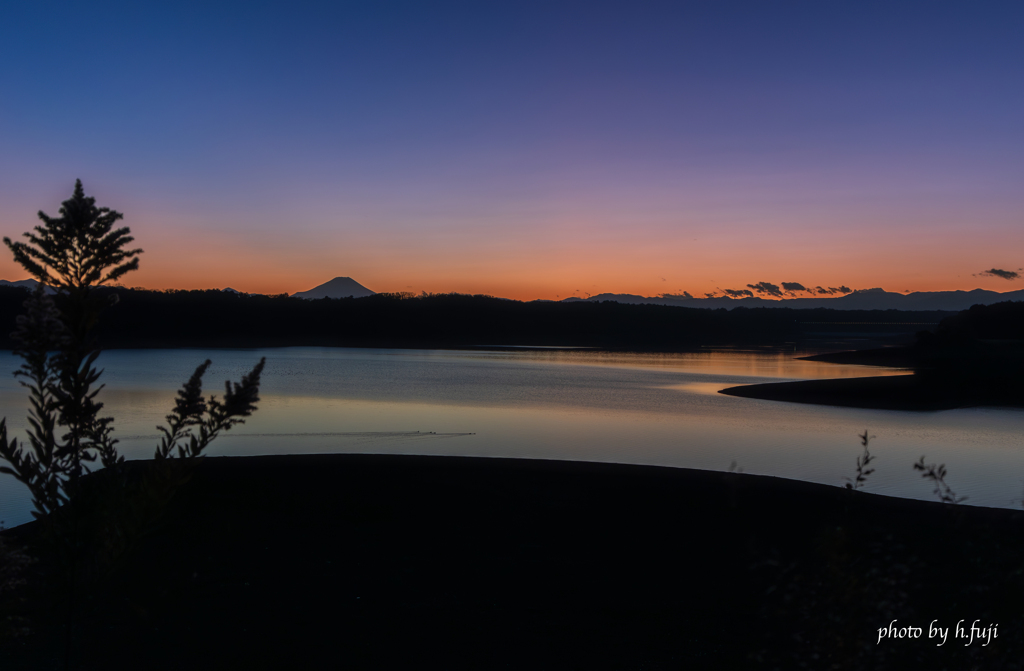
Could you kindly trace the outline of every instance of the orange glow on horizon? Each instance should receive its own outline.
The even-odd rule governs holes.
[[[123,285],[158,290],[231,288],[248,293],[273,294],[304,292],[339,276],[348,276],[373,291],[483,294],[525,301],[612,293],[654,296],[687,292],[696,297],[764,282],[797,282],[807,287],[882,288],[891,292],[987,289],[1002,292],[1024,288],[1024,279],[1011,281],[978,274],[992,267],[1016,271],[1021,261],[1010,251],[1024,248],[1024,235],[1019,227],[997,222],[980,233],[971,227],[921,220],[893,222],[883,220],[857,227],[840,222],[825,227],[816,221],[776,222],[767,218],[731,225],[648,221],[633,227],[601,219],[598,214],[576,214],[523,223],[498,217],[483,227],[472,221],[416,227],[407,222],[361,226],[344,221],[329,225],[317,220],[305,226],[282,226],[274,220],[227,219],[216,229],[198,215],[151,214],[145,203],[127,200],[125,221],[142,249],[141,269],[122,278]],[[0,230],[7,235],[33,227],[35,219],[0,212]],[[19,280],[27,275],[0,249],[0,279]],[[54,215],[57,208],[51,204],[45,210]]]
[[[487,263],[461,263],[457,255],[402,259],[368,258],[352,253],[335,261],[313,258],[303,264],[299,254],[239,253],[227,255],[215,246],[208,249],[175,251],[170,245],[150,245],[141,258],[141,269],[122,278],[122,285],[156,290],[230,288],[249,293],[269,294],[292,293],[309,290],[338,276],[348,276],[374,292],[410,292],[482,294],[527,301],[537,299],[559,300],[571,296],[583,297],[605,293],[632,294],[650,297],[687,292],[697,298],[711,292],[721,295],[724,289],[744,289],[763,280],[781,286],[782,282],[798,282],[809,288],[815,286],[863,289],[879,287],[891,292],[936,291],[984,289],[1003,292],[1024,288],[1024,280],[1011,281],[976,274],[994,265],[977,260],[938,258],[924,265],[940,270],[928,273],[916,268],[885,272],[884,262],[864,267],[855,262],[836,263],[831,259],[801,265],[779,253],[782,263],[738,255],[716,255],[702,263],[670,263],[668,259],[624,259],[614,253],[588,249],[590,258],[567,264],[557,253],[538,253],[524,263],[519,259],[497,259]],[[28,275],[10,259],[1,259],[0,279],[21,280]],[[811,297],[807,293],[797,292],[795,297]]]

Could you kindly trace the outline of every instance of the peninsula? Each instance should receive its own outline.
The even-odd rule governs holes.
[[[976,406],[1024,407],[1024,394],[1020,382],[1024,374],[1024,302],[1009,301],[992,305],[978,305],[942,320],[935,332],[921,331],[911,346],[841,352],[805,357],[811,360],[842,364],[857,364],[908,369],[908,375],[796,381],[741,386],[724,389],[720,393],[744,398],[863,408],[930,411]]]

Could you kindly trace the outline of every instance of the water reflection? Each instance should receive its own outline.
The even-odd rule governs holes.
[[[174,392],[204,358],[215,361],[207,376],[207,392],[222,393],[225,378],[238,379],[262,356],[268,357],[259,412],[244,425],[217,439],[211,455],[346,452],[470,455],[582,460],[648,464],[724,470],[735,460],[745,471],[841,485],[860,449],[856,435],[868,428],[877,438],[871,446],[879,458],[867,491],[930,499],[931,489],[910,467],[921,454],[948,465],[950,484],[974,505],[1011,506],[1021,495],[1024,465],[1020,436],[1022,413],[1012,410],[980,409],[919,413],[806,406],[723,396],[716,391],[727,386],[771,381],[906,373],[795,360],[796,353],[705,352],[684,354],[632,354],[583,351],[436,351],[285,348],[261,350],[126,350],[105,352],[100,359],[107,387],[100,395],[115,418],[120,446],[128,458],[149,458],[157,441],[155,429],[173,405]],[[24,489],[9,476],[0,476],[0,517],[9,526],[30,519]],[[0,375],[0,405],[14,431],[24,430],[25,394],[13,379]],[[9,371],[18,365],[12,356]]]

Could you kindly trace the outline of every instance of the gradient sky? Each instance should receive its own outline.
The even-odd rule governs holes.
[[[990,267],[1017,271],[1024,257],[1024,3],[864,2],[239,2],[58,2],[7,0],[0,11],[0,233],[14,237],[36,225],[36,210],[54,214],[79,177],[98,204],[122,211],[145,255],[126,285],[153,288],[221,288],[266,293],[303,291],[337,276],[350,276],[375,291],[453,291],[532,299],[605,292],[698,294],[765,281],[892,290],[1022,289],[1024,281],[975,276]],[[0,279],[25,278],[6,252],[0,255]]]

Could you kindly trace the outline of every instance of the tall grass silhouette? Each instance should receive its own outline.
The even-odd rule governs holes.
[[[108,208],[98,208],[77,180],[72,197],[62,203],[59,218],[38,212],[42,224],[25,234],[27,243],[4,238],[16,261],[39,282],[25,303],[13,337],[23,362],[16,374],[29,396],[27,443],[9,436],[5,418],[0,421],[0,457],[9,464],[0,468],[29,487],[40,529],[33,539],[33,550],[47,566],[48,579],[65,608],[65,667],[69,666],[77,603],[83,591],[106,573],[191,474],[210,442],[255,412],[264,359],[237,383],[227,382],[223,398],[202,396],[202,377],[212,362],[202,362],[178,393],[155,453],[153,462],[142,469],[130,468],[116,448],[113,418],[100,415],[104,404],[98,400],[102,372],[95,365],[101,353],[92,334],[103,313],[117,303],[116,293],[104,301],[94,290],[138,269],[141,249],[128,249],[133,240],[128,227],[113,228],[124,215]],[[104,468],[86,481],[92,464],[98,460]],[[21,557],[13,549],[8,557]]]

